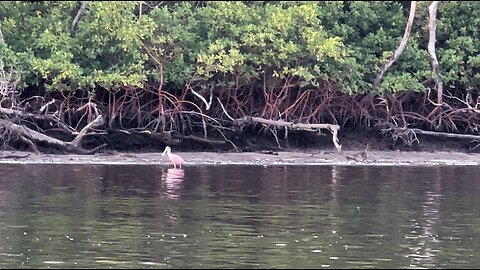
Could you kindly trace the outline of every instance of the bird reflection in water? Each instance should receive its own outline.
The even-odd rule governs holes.
[[[165,174],[163,170],[162,171],[162,178],[163,182],[165,185],[166,190],[165,194],[170,198],[175,199],[179,198],[179,193],[182,187],[183,180],[184,176],[184,171],[183,169],[173,168],[169,168]]]

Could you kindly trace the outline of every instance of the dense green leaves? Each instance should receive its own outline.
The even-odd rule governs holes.
[[[379,66],[393,54],[402,37],[408,15],[409,4],[393,1],[330,1],[322,2],[300,1],[257,1],[90,2],[74,31],[70,30],[72,22],[81,6],[81,1],[54,1],[31,2],[11,1],[0,3],[0,21],[6,44],[0,45],[1,58],[21,71],[24,85],[39,85],[51,90],[91,90],[97,87],[113,90],[126,85],[140,87],[146,83],[167,85],[173,88],[183,88],[188,82],[197,81],[201,85],[208,85],[212,82],[224,85],[241,82],[245,89],[265,88],[274,89],[289,79],[302,88],[318,88],[328,82],[349,93],[369,92]],[[462,89],[478,88],[480,81],[479,75],[480,59],[479,55],[480,3],[450,1],[440,4],[438,22],[437,45],[442,77],[447,86]],[[408,45],[403,54],[387,73],[378,91],[424,90],[423,81],[431,76],[430,60],[426,48],[428,42],[427,9],[429,2],[423,2],[420,6]]]

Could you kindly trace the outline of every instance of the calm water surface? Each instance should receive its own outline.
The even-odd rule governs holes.
[[[109,165],[11,165],[1,164],[0,170],[0,268],[276,268],[480,268],[480,167],[352,167],[330,166],[190,166],[180,171],[161,166]]]

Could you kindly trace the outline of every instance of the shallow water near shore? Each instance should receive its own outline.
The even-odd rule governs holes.
[[[136,165],[0,164],[0,268],[196,268],[241,268],[415,268],[477,268],[480,264],[480,221],[479,217],[480,166],[324,166],[190,165],[180,170],[164,165]]]

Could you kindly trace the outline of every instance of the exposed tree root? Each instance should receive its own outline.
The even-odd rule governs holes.
[[[264,146],[278,150],[283,142],[288,146],[292,131],[297,134],[307,134],[325,129],[330,130],[335,149],[348,160],[363,161],[367,158],[367,148],[356,155],[344,155],[338,138],[340,127],[348,126],[369,128],[378,126],[385,135],[390,135],[394,141],[400,139],[408,146],[418,141],[417,134],[463,139],[479,140],[480,120],[480,95],[474,91],[465,96],[459,90],[455,93],[444,92],[441,107],[430,99],[430,93],[420,93],[405,91],[392,94],[375,95],[371,93],[350,95],[342,92],[333,84],[327,83],[317,89],[300,88],[297,77],[289,76],[257,91],[241,85],[219,90],[206,82],[189,82],[188,87],[175,91],[165,91],[162,84],[157,87],[147,85],[144,89],[125,87],[116,92],[98,90],[94,95],[87,95],[85,91],[48,93],[44,97],[32,96],[20,101],[15,86],[19,79],[10,69],[10,73],[0,74],[2,96],[0,104],[0,140],[4,147],[10,142],[20,140],[28,144],[34,153],[43,151],[42,144],[59,148],[63,151],[84,154],[94,153],[108,145],[113,148],[120,145],[136,147],[174,145],[178,146],[191,143],[224,149],[230,146],[239,152],[237,145],[255,151]],[[245,130],[259,132],[258,126],[262,132],[269,135],[262,140],[252,141],[240,137],[248,135]],[[82,141],[93,142],[94,149],[88,150],[82,148]],[[200,95],[200,89],[210,89]],[[264,143],[273,138],[273,142]]]

